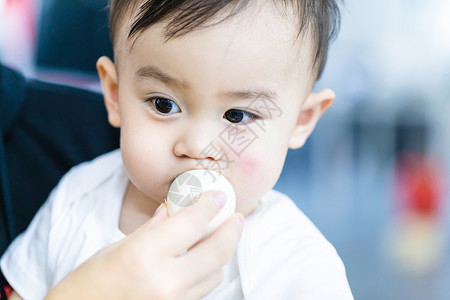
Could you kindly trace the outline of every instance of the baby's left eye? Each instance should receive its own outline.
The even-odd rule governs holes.
[[[246,123],[252,120],[258,119],[258,116],[252,113],[245,111],[237,109],[231,109],[227,111],[226,111],[223,117],[232,123]]]

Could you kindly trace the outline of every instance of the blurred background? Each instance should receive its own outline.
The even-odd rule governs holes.
[[[311,138],[302,149],[289,152],[285,168],[275,188],[289,195],[335,246],[346,266],[348,277],[355,299],[450,300],[450,35],[450,0],[419,1],[415,0],[346,0],[342,10],[342,24],[339,36],[331,48],[326,70],[314,89],[331,88],[337,93],[335,104],[324,116]],[[106,0],[0,0],[0,58],[2,63],[21,71],[29,77],[100,91],[94,63],[100,55],[112,56],[108,33]]]

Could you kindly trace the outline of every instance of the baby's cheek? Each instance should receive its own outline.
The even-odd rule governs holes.
[[[261,163],[260,155],[257,154],[259,153],[248,151],[243,151],[240,156],[236,161],[237,166],[238,165],[242,172],[245,176],[249,176],[254,175],[258,171],[260,167],[262,162]]]
[[[249,151],[246,149],[235,162],[237,169],[232,183],[236,193],[236,211],[243,213],[246,217],[255,208],[259,200],[271,187],[268,176],[270,174],[265,171],[265,161],[264,157],[261,153]]]

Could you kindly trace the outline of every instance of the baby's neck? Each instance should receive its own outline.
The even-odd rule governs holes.
[[[238,208],[237,207],[236,212],[242,213],[245,218],[249,216],[257,209],[260,204],[260,200],[258,200],[244,207]]]
[[[119,230],[126,235],[130,234],[152,217],[154,213],[159,205],[156,201],[149,201],[139,190],[135,188],[133,184],[129,183],[123,199],[120,215],[119,222]]]

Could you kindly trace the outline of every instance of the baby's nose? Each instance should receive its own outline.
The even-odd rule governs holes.
[[[202,159],[209,158],[214,160],[218,160],[223,156],[223,151],[217,142],[218,137],[218,133],[213,130],[211,125],[198,123],[198,124],[191,125],[183,130],[179,135],[174,146],[174,154],[178,157],[187,157],[195,159]]]

